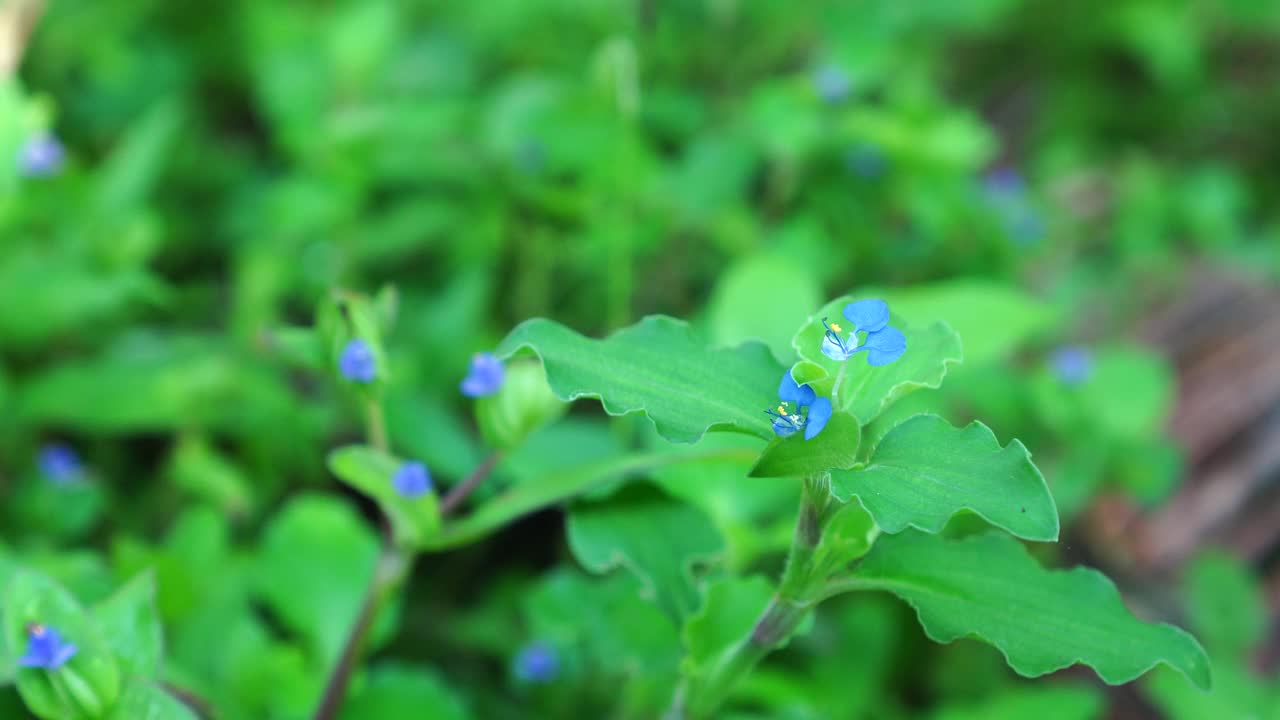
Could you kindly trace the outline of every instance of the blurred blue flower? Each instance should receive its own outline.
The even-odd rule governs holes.
[[[339,359],[339,368],[343,377],[350,381],[360,383],[369,383],[373,382],[377,374],[376,360],[371,347],[362,339],[356,338],[349,341],[344,348]]]
[[[808,384],[800,385],[793,379],[789,371],[784,371],[778,392],[781,402],[775,410],[765,410],[766,414],[773,418],[772,428],[777,436],[786,438],[803,428],[806,441],[810,440],[821,432],[831,417],[833,410],[831,399],[824,397],[817,397],[815,392]],[[796,405],[794,410],[789,406]]]
[[[504,368],[501,360],[488,353],[478,353],[472,357],[469,373],[465,379],[460,383],[460,390],[466,396],[476,398],[494,394],[501,388],[505,375]]]
[[[845,153],[845,166],[848,171],[861,178],[870,180],[881,177],[888,168],[888,160],[880,148],[873,144],[864,142],[854,146]]]
[[[887,304],[880,300],[871,299],[854,302],[848,305],[842,311],[844,316],[853,325],[851,330],[845,337],[840,336],[843,330],[839,324],[829,324],[826,317],[822,321],[826,330],[820,350],[824,355],[838,362],[845,362],[858,352],[866,351],[868,364],[872,366],[880,366],[892,363],[904,353],[906,348],[906,337],[896,328],[888,326],[889,316]],[[856,335],[859,331],[867,333],[864,341],[859,346]]]
[[[852,81],[846,72],[838,66],[833,64],[826,64],[817,69],[813,76],[813,84],[816,92],[823,101],[829,104],[837,104],[848,98],[852,88]]]
[[[75,450],[66,444],[58,443],[52,443],[42,446],[39,451],[37,463],[40,471],[48,480],[61,484],[69,483],[79,479],[82,475],[83,469],[81,461]]]
[[[394,488],[402,496],[410,500],[433,490],[433,485],[429,471],[424,464],[410,461],[403,463],[394,475],[392,480]]]
[[[992,170],[986,174],[983,184],[988,194],[994,197],[1004,197],[1021,194],[1025,189],[1025,182],[1022,176],[1016,169],[1004,166]]]
[[[39,624],[34,624],[28,627],[28,643],[26,654],[17,661],[23,667],[56,670],[69,661],[77,653],[77,647],[73,644],[65,641],[55,629]]]
[[[1094,358],[1092,352],[1085,347],[1072,345],[1059,348],[1052,353],[1050,363],[1055,373],[1062,382],[1068,385],[1078,385],[1088,380],[1092,374],[1094,366]]]
[[[518,681],[526,683],[542,684],[552,682],[559,673],[560,665],[558,654],[554,648],[548,644],[540,641],[536,641],[527,645],[518,652],[514,661],[514,674]]]
[[[51,133],[45,132],[28,139],[19,150],[18,164],[20,173],[28,177],[46,177],[54,175],[62,168],[65,158],[65,152],[61,143]]]

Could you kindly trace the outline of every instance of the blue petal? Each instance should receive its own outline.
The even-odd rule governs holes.
[[[789,370],[784,372],[778,391],[779,398],[786,402],[793,402],[802,407],[811,404],[814,400],[816,395],[813,389],[807,385],[801,386],[796,383]]]
[[[772,424],[772,429],[778,437],[785,438],[795,433],[797,429],[796,425],[781,418],[776,418]]]
[[[838,362],[843,362],[849,359],[853,353],[852,346],[857,343],[852,342],[848,343],[843,347],[834,341],[828,336],[824,337],[820,350],[823,354],[829,358]]]
[[[879,331],[868,335],[865,342],[861,348],[868,350],[868,364],[872,366],[881,366],[889,364],[898,359],[906,351],[906,338],[900,331],[892,327],[886,327]]]
[[[501,360],[489,353],[479,353],[473,356],[468,376],[460,384],[460,390],[464,395],[474,398],[483,397],[497,393],[500,389],[505,379],[505,371]]]
[[[805,430],[805,437],[806,441],[818,435],[826,425],[833,412],[832,404],[830,398],[822,397],[815,400],[809,409]]]
[[[854,302],[848,305],[843,309],[843,315],[855,326],[855,330],[875,333],[886,327],[889,321],[889,311],[886,303],[877,299],[871,299]]]

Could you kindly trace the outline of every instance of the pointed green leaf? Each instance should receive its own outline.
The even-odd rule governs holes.
[[[138,575],[92,609],[93,616],[110,646],[125,675],[143,679],[154,679],[159,673],[163,651],[163,637],[162,628],[155,606],[156,586],[154,574],[149,571]]]
[[[800,476],[827,471],[834,468],[845,469],[852,468],[856,464],[861,427],[853,416],[845,412],[835,412],[821,432],[816,437],[806,440],[802,431],[785,438],[775,438],[766,448],[749,473],[751,477],[779,477]]]
[[[1056,541],[1059,530],[1057,511],[1043,477],[1031,460],[1026,448],[1017,440],[1002,448],[989,428],[976,421],[958,430],[936,415],[918,415],[898,425],[884,436],[865,469],[832,472],[832,492],[843,501],[858,497],[884,531],[895,534],[911,526],[929,532],[939,532],[956,512],[972,511],[994,525],[1028,540]]]
[[[695,442],[708,430],[729,430],[750,433],[766,439],[773,437],[768,416],[762,411],[776,403],[776,391],[784,369],[762,343],[748,343],[733,349],[712,349],[696,337],[686,323],[663,316],[651,316],[602,340],[587,338],[555,322],[538,318],[521,323],[497,346],[496,355],[505,358],[526,347],[541,357],[549,383],[559,399],[599,398],[608,414],[618,415],[641,411],[648,416],[662,436],[674,442]]]
[[[926,327],[906,324],[895,313],[890,322],[906,336],[907,351],[894,362],[878,368],[867,365],[865,353],[856,354],[849,360],[839,389],[840,397],[834,400],[837,408],[848,409],[865,426],[897,399],[917,389],[939,387],[951,365],[961,362],[963,355],[959,336],[945,323],[935,323]],[[825,331],[822,318],[841,324],[846,333],[850,328],[840,312],[853,300],[847,296],[831,302],[807,321],[793,338],[792,344],[802,359],[826,370],[827,376],[833,379],[838,375],[841,364],[823,355],[820,350]],[[812,366],[805,365],[805,375],[814,380],[815,390],[822,392],[826,387],[819,385]]]
[[[889,590],[913,606],[928,637],[943,644],[970,635],[999,648],[1014,671],[1032,678],[1079,663],[1092,667],[1104,681],[1114,685],[1131,681],[1161,663],[1177,669],[1203,689],[1210,687],[1209,661],[1200,645],[1188,634],[1172,625],[1141,622],[1129,612],[1112,582],[1095,570],[1080,567],[1064,571],[1042,569],[1017,540],[994,532],[954,541],[930,534],[911,531],[881,538],[855,571],[855,583],[862,588]]]
[[[604,573],[622,565],[645,585],[646,593],[673,619],[685,618],[700,605],[700,595],[692,574],[692,563],[711,558],[723,552],[723,541],[709,518],[696,508],[670,498],[650,485],[631,485],[602,502],[582,503],[571,508],[567,525],[569,545],[574,555],[585,568],[596,573]]]
[[[440,523],[436,492],[427,492],[413,498],[407,498],[396,492],[392,478],[405,461],[366,446],[349,446],[330,452],[327,462],[331,471],[350,486],[375,501],[390,520],[398,543],[414,547],[422,547],[437,533]]]

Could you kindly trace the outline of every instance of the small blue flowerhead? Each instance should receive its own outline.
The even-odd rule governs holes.
[[[995,198],[1007,197],[1021,194],[1025,188],[1025,182],[1022,176],[1016,169],[1007,166],[997,168],[987,173],[983,180],[983,186],[989,195]]]
[[[488,353],[478,353],[472,357],[469,374],[460,384],[460,390],[466,396],[476,398],[494,394],[501,388],[505,375],[504,368],[501,360]]]
[[[844,307],[842,314],[852,325],[850,332],[842,336],[844,330],[839,324],[829,323],[827,317],[822,320],[825,330],[820,350],[826,356],[838,362],[845,362],[858,352],[866,351],[868,364],[872,366],[886,365],[896,360],[906,351],[906,338],[898,329],[888,326],[889,311],[886,303],[880,300],[870,299],[854,302]],[[857,340],[857,332],[866,332],[865,339],[860,345]]]
[[[400,495],[408,499],[416,498],[432,490],[433,484],[429,471],[424,464],[412,461],[403,463],[393,476],[393,486]]]
[[[48,177],[56,174],[61,168],[65,158],[65,154],[63,146],[51,133],[45,132],[28,139],[19,151],[18,164],[20,173],[27,177]]]
[[[38,466],[41,473],[49,480],[55,483],[64,484],[76,481],[82,476],[83,470],[80,458],[73,448],[61,443],[50,443],[41,447],[38,456]]]
[[[870,143],[861,143],[851,148],[845,153],[844,160],[845,166],[848,171],[861,178],[869,180],[883,176],[889,164],[883,152],[877,147]]]
[[[817,397],[815,392],[808,384],[800,385],[793,379],[789,371],[785,371],[779,387],[780,404],[773,410],[764,411],[773,419],[772,428],[776,435],[785,439],[803,428],[806,440],[811,439],[821,432],[833,412],[832,404],[829,398]]]
[[[514,660],[514,673],[517,680],[524,683],[543,684],[553,681],[559,673],[560,665],[558,654],[554,648],[545,642],[536,641],[527,645],[518,652]]]
[[[852,88],[852,83],[847,73],[839,66],[832,64],[826,64],[817,69],[813,76],[813,83],[815,90],[821,99],[828,104],[838,104],[848,97]]]
[[[18,660],[19,665],[23,667],[56,670],[68,662],[77,653],[77,648],[74,644],[64,641],[60,634],[52,628],[39,624],[33,624],[28,627],[28,642],[26,654]]]
[[[1094,356],[1088,349],[1081,346],[1065,346],[1054,351],[1051,357],[1051,365],[1058,378],[1067,385],[1078,385],[1088,380],[1092,374],[1094,365]]]
[[[339,359],[339,370],[343,377],[350,381],[365,384],[373,382],[377,375],[377,363],[372,349],[366,341],[356,338],[349,341],[344,348]]]

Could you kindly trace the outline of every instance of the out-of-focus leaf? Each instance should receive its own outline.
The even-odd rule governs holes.
[[[92,614],[116,658],[124,675],[139,681],[153,680],[159,675],[163,652],[163,634],[155,603],[156,588],[154,574],[147,572],[137,576],[119,589],[110,597],[92,608]]]
[[[189,707],[149,681],[133,678],[125,681],[120,698],[108,716],[108,720],[198,720],[198,716]]]
[[[1241,658],[1265,638],[1267,615],[1261,591],[1248,566],[1240,560],[1224,552],[1211,550],[1200,554],[1188,568],[1184,582],[1187,594],[1187,609],[1192,627],[1199,635],[1210,652],[1225,658]]]
[[[721,276],[711,297],[708,308],[708,325],[712,339],[719,345],[730,345],[749,340],[761,340],[769,346],[775,357],[785,362],[791,360],[794,351],[790,346],[792,329],[800,325],[821,302],[820,290],[815,275],[784,257],[768,254],[760,254],[739,260]]]
[[[352,692],[350,698],[344,703],[340,717],[344,720],[394,720],[411,717],[427,720],[464,720],[471,717],[458,694],[434,672],[429,669],[399,664],[381,664],[371,669],[363,684]]]
[[[1102,717],[1104,706],[1103,698],[1096,689],[1085,686],[1068,685],[1056,686],[1047,685],[1043,687],[1021,687],[1002,691],[995,696],[974,704],[964,705],[949,705],[932,714],[930,720],[1024,720],[1031,717],[1040,720],[1097,720]]]
[[[387,454],[366,446],[349,446],[332,451],[327,461],[331,471],[350,486],[374,500],[390,519],[398,541],[416,547],[428,542],[439,528],[440,520],[436,494],[433,490],[409,499],[403,496],[394,488],[393,477],[405,462]]]

